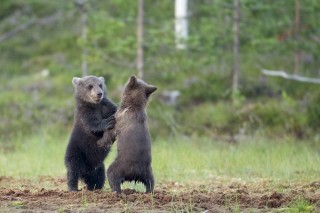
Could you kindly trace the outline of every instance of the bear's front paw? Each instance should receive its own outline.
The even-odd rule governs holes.
[[[106,136],[104,136],[104,137],[100,139],[97,141],[97,145],[102,148],[107,148],[111,147],[113,143],[110,139],[110,137]]]
[[[100,148],[105,148],[103,149],[109,148],[113,145],[108,142],[102,141],[98,141],[97,143]]]
[[[111,116],[107,119],[107,130],[110,130],[114,128],[115,126],[116,121],[115,120],[115,116],[113,115]]]

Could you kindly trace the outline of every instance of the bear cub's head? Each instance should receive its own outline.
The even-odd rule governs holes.
[[[100,103],[100,102],[105,95],[105,82],[103,77],[90,76],[86,76],[82,78],[75,77],[71,80],[75,88],[75,97],[80,100],[91,103],[95,104]]]
[[[126,85],[122,95],[122,101],[121,101],[125,106],[138,107],[144,107],[146,104],[150,95],[158,89],[153,85],[149,85],[142,80],[135,77],[136,76],[131,76]]]

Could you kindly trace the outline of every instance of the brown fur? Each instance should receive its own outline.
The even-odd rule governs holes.
[[[154,187],[154,179],[151,164],[151,146],[150,135],[147,124],[147,117],[145,109],[149,97],[157,88],[151,85],[149,85],[133,76],[131,76],[125,87],[122,97],[121,103],[116,113],[116,123],[115,130],[117,137],[118,155],[107,171],[108,180],[112,191],[121,192],[121,188],[120,185],[125,181],[129,181],[142,182],[146,187],[146,192],[148,193],[153,191]]]

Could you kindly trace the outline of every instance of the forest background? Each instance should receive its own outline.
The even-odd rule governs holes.
[[[265,1],[243,0],[239,6],[238,33],[238,44],[234,43],[234,9],[232,1],[208,0],[190,0],[188,7],[189,35],[184,49],[176,48],[174,27],[175,21],[173,0],[146,1],[144,7],[144,31],[143,35],[144,65],[144,80],[159,87],[158,95],[151,101],[148,111],[152,136],[156,138],[180,135],[189,136],[221,137],[225,140],[234,142],[243,136],[262,134],[271,137],[282,137],[307,138],[318,141],[318,132],[320,124],[320,98],[319,85],[264,75],[261,70],[282,70],[292,75],[298,75],[315,79],[319,78],[320,72],[319,46],[320,42],[319,12],[320,6],[316,0],[300,1],[285,0],[281,1],[273,0]],[[71,82],[72,77],[87,74],[105,76],[109,97],[116,102],[119,102],[122,87],[130,75],[139,74],[136,67],[137,49],[137,1],[116,0],[104,1],[94,0],[82,3],[74,1],[3,0],[0,7],[1,89],[0,100],[1,120],[0,129],[1,141],[27,134],[35,134],[43,128],[48,128],[56,131],[69,132],[73,119],[73,88]],[[239,73],[236,88],[234,90],[234,74],[235,70]],[[238,45],[238,55],[234,53],[235,45]],[[0,146],[11,146],[11,143],[5,142]],[[87,68],[83,70],[83,59]],[[83,22],[84,14],[86,18],[85,26]],[[84,38],[84,25],[86,32]]]
[[[87,75],[103,76],[106,80],[108,97],[118,104],[124,84],[131,75],[142,77],[145,81],[158,87],[147,108],[149,126],[152,139],[153,168],[156,179],[156,194],[146,203],[137,195],[133,195],[133,202],[119,198],[114,211],[131,209],[142,210],[190,211],[239,212],[249,208],[260,209],[279,208],[287,212],[310,212],[319,210],[320,118],[320,12],[319,0],[188,0],[188,15],[181,18],[188,22],[188,38],[176,40],[175,23],[175,5],[173,0],[148,1],[118,0],[51,0],[0,0],[0,198],[0,212],[11,212],[20,208],[32,210],[45,210],[40,198],[45,197],[47,211],[81,210],[85,209],[94,211],[115,208],[114,199],[110,193],[91,193],[87,200],[84,190],[77,195],[66,194],[65,171],[63,156],[72,129],[74,105],[72,78]],[[114,158],[116,151],[115,147],[105,162],[107,167]],[[143,192],[143,186],[129,186]],[[61,195],[68,203],[61,202]],[[107,183],[105,191],[109,190]]]

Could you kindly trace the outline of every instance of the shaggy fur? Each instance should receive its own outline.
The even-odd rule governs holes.
[[[157,88],[151,85],[149,85],[133,76],[132,76],[126,84],[122,97],[121,103],[116,114],[116,122],[115,131],[117,138],[118,153],[116,158],[107,171],[107,175],[111,190],[121,194],[121,184],[125,181],[134,181],[142,182],[146,187],[146,192],[148,193],[153,191],[154,187],[154,178],[151,165],[151,150],[150,135],[147,124],[147,116],[145,110],[148,98]]]
[[[104,186],[105,178],[105,168],[103,162],[109,152],[110,148],[102,148],[97,145],[97,141],[101,138],[105,130],[114,128],[115,124],[115,120],[114,115],[117,109],[116,105],[106,98],[105,85],[103,77],[88,76],[81,78],[73,78],[72,82],[75,88],[75,98],[76,104],[75,108],[73,130],[65,154],[65,163],[67,170],[67,175],[68,191],[78,191],[78,181],[79,179],[83,180],[86,185],[88,190],[100,189]]]

